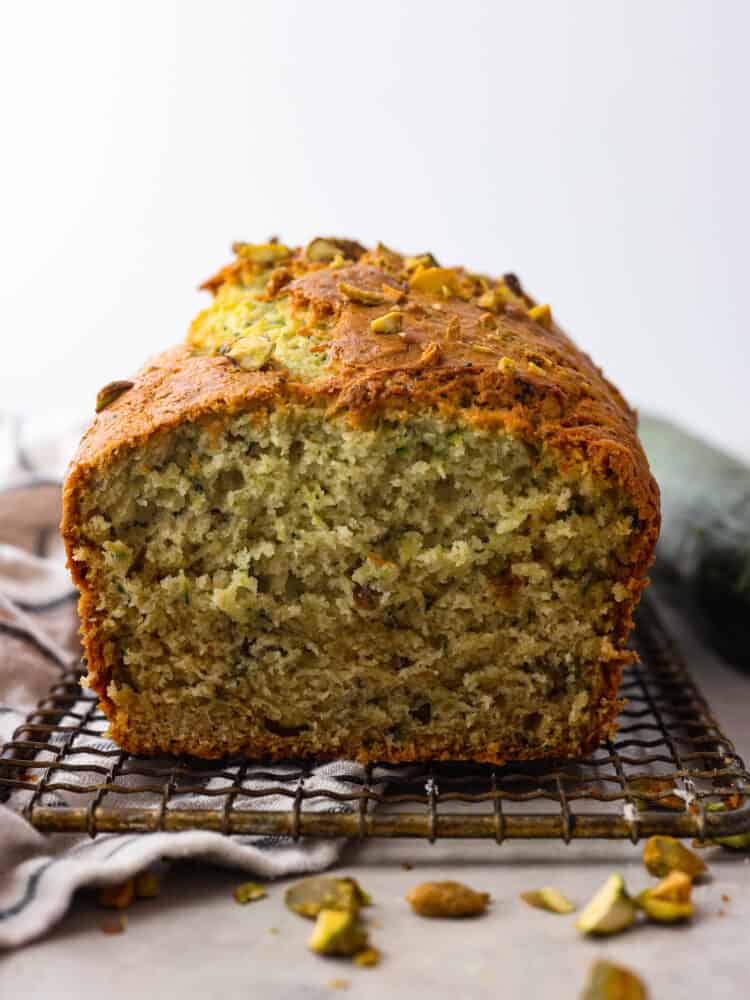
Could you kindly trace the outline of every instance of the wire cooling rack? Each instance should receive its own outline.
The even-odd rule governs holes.
[[[515,763],[500,767],[466,764],[353,767],[334,784],[318,780],[319,768],[308,762],[267,763],[234,758],[210,763],[188,758],[137,758],[122,751],[103,736],[107,725],[93,697],[80,689],[76,672],[63,676],[0,752],[0,795],[43,832],[146,832],[202,828],[230,834],[353,837],[491,838],[499,843],[512,838],[627,838],[633,841],[657,833],[702,839],[750,831],[750,803],[745,799],[750,775],[695,684],[651,602],[644,600],[639,611],[634,643],[642,662],[628,671],[621,692],[627,700],[616,735],[586,759]]]

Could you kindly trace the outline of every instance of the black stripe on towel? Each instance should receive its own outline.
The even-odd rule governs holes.
[[[25,612],[37,613],[52,610],[65,604],[77,601],[79,595],[77,590],[71,590],[66,594],[38,604],[34,604],[18,601],[14,602],[16,606]]]
[[[0,494],[3,494],[44,487],[53,487],[57,489],[62,489],[62,485],[59,480],[41,477],[37,479],[33,479],[0,488]]]
[[[50,860],[34,871],[27,881],[22,895],[14,904],[0,911],[0,921],[6,920],[17,915],[33,902],[36,897],[39,883],[43,874],[54,865],[63,863],[73,855],[77,855],[95,847],[100,848],[101,842],[94,840],[78,845],[64,855]],[[108,860],[142,835],[133,835],[122,840],[118,837],[119,843],[100,860]]]
[[[69,667],[69,662],[46,647],[24,629],[5,622],[0,622],[0,634],[7,634],[31,644],[35,649],[57,665],[64,668]]]

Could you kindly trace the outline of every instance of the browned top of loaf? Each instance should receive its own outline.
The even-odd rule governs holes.
[[[603,477],[614,479],[629,496],[643,526],[635,562],[648,565],[659,528],[658,491],[636,433],[636,417],[619,392],[543,311],[538,311],[512,274],[494,281],[456,268],[437,273],[431,259],[416,263],[381,246],[369,252],[352,241],[327,241],[339,254],[334,260],[311,260],[310,247],[292,250],[272,267],[254,261],[247,244],[236,245],[237,259],[203,286],[214,292],[225,283],[240,282],[268,269],[265,297],[289,296],[293,306],[327,319],[329,360],[323,377],[303,383],[273,361],[267,369],[247,372],[223,354],[195,354],[187,343],[159,354],[133,378],[134,385],[98,414],[85,434],[68,475],[64,526],[71,527],[73,492],[87,470],[107,462],[117,452],[184,421],[247,408],[269,408],[291,402],[321,405],[330,411],[346,411],[356,423],[366,423],[385,411],[397,415],[427,409],[486,428],[504,428],[543,449],[553,449],[566,465],[586,463]],[[372,330],[371,321],[396,308],[402,313],[402,331],[386,337]],[[375,294],[374,305],[352,299],[351,288]]]

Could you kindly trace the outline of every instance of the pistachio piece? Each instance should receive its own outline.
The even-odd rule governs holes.
[[[512,359],[506,356],[500,358],[497,368],[505,374],[512,374],[516,369],[516,364]]]
[[[270,242],[258,244],[235,242],[232,246],[232,250],[240,259],[263,266],[269,266],[287,258],[292,254],[287,246],[278,242]]]
[[[750,831],[739,834],[715,837],[709,838],[709,842],[713,844],[734,850],[743,851],[750,849]]]
[[[135,896],[140,899],[155,898],[160,895],[160,882],[158,876],[152,872],[144,871],[135,876]]]
[[[632,925],[636,916],[636,907],[632,899],[628,896],[621,875],[613,874],[607,880],[603,886],[584,908],[576,922],[576,928],[584,934],[607,935],[621,932]]]
[[[478,915],[484,913],[490,898],[489,894],[478,892],[460,883],[453,881],[423,883],[415,887],[407,894],[406,899],[418,915],[426,917],[462,917]]]
[[[693,910],[691,899],[692,880],[690,876],[681,871],[672,871],[653,888],[642,891],[636,898],[635,902],[653,920],[663,923],[671,923],[683,920],[692,916]]]
[[[427,267],[420,267],[411,274],[409,281],[410,288],[416,291],[433,294],[442,294],[448,297],[453,296],[464,297],[464,290],[458,272],[453,268]]]
[[[379,317],[371,322],[370,326],[373,331],[380,334],[390,334],[399,332],[401,330],[403,317],[399,310],[391,310],[391,311]]]
[[[488,279],[486,276],[478,273],[471,272],[467,272],[466,275],[467,280],[472,282],[475,287],[475,291],[478,287],[482,292],[488,291],[490,287]]]
[[[434,342],[431,342],[426,346],[421,355],[419,361],[420,364],[425,366],[438,363],[442,355],[440,345]]]
[[[535,322],[547,329],[551,329],[552,320],[551,307],[547,304],[533,306],[528,312],[529,317]]]
[[[707,838],[708,843],[728,848],[734,850],[747,850],[750,846],[750,831],[738,834]],[[707,803],[704,808],[708,812],[722,812],[740,808],[744,801],[743,797],[737,793],[733,793],[720,802]]]
[[[552,887],[544,887],[538,890],[521,893],[520,898],[529,905],[552,912],[560,914],[566,914],[574,911],[575,907],[560,891]]]
[[[461,330],[461,326],[459,318],[456,316],[452,316],[449,320],[446,327],[446,337],[449,339],[456,339],[460,336]]]
[[[243,905],[253,901],[259,900],[267,896],[265,888],[262,884],[251,882],[245,882],[236,887],[233,893],[234,898],[236,902]]]
[[[744,801],[744,796],[737,792],[734,792],[724,797],[720,802],[705,803],[705,810],[711,812],[718,812],[737,809],[743,805]]]
[[[407,297],[403,289],[396,287],[387,283],[383,283],[381,289],[383,297],[386,302],[392,302],[398,304],[402,303]]]
[[[244,337],[237,340],[231,349],[226,354],[232,359],[244,370],[259,370],[268,362],[274,351],[274,343],[262,337]]]
[[[128,918],[126,914],[121,914],[118,916],[104,920],[99,924],[99,928],[102,933],[109,935],[124,933],[126,931],[128,923]]]
[[[404,259],[404,268],[410,273],[420,268],[426,269],[440,267],[432,253],[428,252],[420,255],[409,256]]]
[[[315,238],[306,247],[305,254],[308,259],[313,262],[331,262],[340,252],[339,248],[330,241],[323,238]]]
[[[356,260],[365,252],[365,248],[355,241],[331,237],[318,237],[309,242],[305,251],[305,256],[312,262],[327,263],[333,261],[339,254],[343,259]]]
[[[685,811],[685,801],[674,794],[663,794],[669,792],[674,792],[674,782],[670,779],[658,776],[644,776],[630,779],[628,783],[630,788],[634,792],[649,796],[649,800],[636,797],[636,804],[641,808],[663,808],[678,811]]]
[[[645,986],[639,977],[629,969],[603,959],[598,959],[592,963],[581,1000],[646,1000],[647,996]]]
[[[123,394],[134,386],[134,382],[127,380],[118,380],[109,383],[99,390],[96,397],[95,409],[96,413],[101,412]]]
[[[368,306],[381,304],[386,300],[381,292],[364,289],[347,282],[339,282],[336,289],[350,301]]]
[[[485,309],[492,313],[498,313],[503,311],[507,305],[518,303],[518,297],[504,284],[497,284],[496,286],[483,292],[477,300],[477,304],[483,309]]]
[[[120,883],[106,887],[99,892],[98,899],[98,904],[103,907],[121,910],[126,908],[132,903],[135,893],[135,888],[134,881],[132,878]]]
[[[371,901],[369,896],[360,886],[356,880],[349,878],[337,878],[329,876],[316,876],[301,881],[289,887],[285,893],[284,899],[286,907],[303,917],[314,918],[324,909],[348,911],[357,914],[361,907],[370,905]]]
[[[354,956],[353,960],[356,965],[363,967],[371,967],[379,964],[382,956],[380,951],[376,948],[372,947],[368,947],[361,951],[357,952]]]
[[[649,838],[644,846],[643,857],[644,864],[649,873],[656,877],[666,876],[671,872],[683,872],[692,879],[708,870],[703,860],[673,837],[657,835]]]
[[[365,949],[367,942],[366,931],[359,925],[357,914],[344,910],[320,909],[313,932],[307,943],[311,950],[320,954],[352,956]]]

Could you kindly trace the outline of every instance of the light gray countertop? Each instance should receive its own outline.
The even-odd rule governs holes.
[[[652,1000],[683,1000],[694,997],[728,1000],[749,995],[750,857],[714,848],[705,851],[712,878],[694,889],[696,914],[691,924],[677,927],[642,926],[603,942],[581,939],[571,919],[531,909],[517,899],[521,891],[554,884],[578,904],[587,900],[611,872],[620,871],[633,892],[649,883],[641,862],[642,847],[622,842],[507,842],[503,845],[472,841],[428,843],[402,840],[348,846],[336,870],[357,877],[373,897],[371,940],[384,954],[377,968],[359,969],[347,961],[319,959],[303,946],[312,926],[283,907],[283,882],[269,885],[269,898],[240,908],[232,899],[232,889],[244,876],[196,863],[175,865],[165,874],[161,898],[132,906],[126,933],[107,937],[98,929],[103,915],[92,892],[79,893],[66,917],[46,939],[0,958],[0,998],[168,998],[283,998],[298,1000],[351,995],[366,998],[504,998],[565,1000],[578,997],[591,960],[602,955],[633,968],[648,983]],[[665,607],[667,618],[678,628],[695,677],[725,729],[744,757],[750,754],[749,712],[750,677],[715,658],[675,608]],[[402,897],[419,881],[452,877],[491,893],[493,902],[488,916],[470,921],[440,921],[415,918]]]

